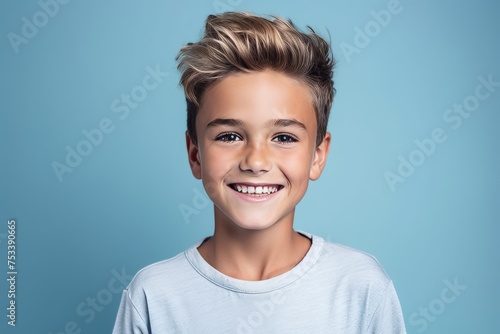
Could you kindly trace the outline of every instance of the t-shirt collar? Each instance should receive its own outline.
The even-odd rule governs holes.
[[[287,272],[268,279],[257,281],[250,281],[238,279],[225,275],[214,268],[203,258],[197,249],[206,238],[202,239],[196,244],[184,252],[187,259],[191,265],[198,273],[211,282],[223,288],[237,292],[244,293],[264,293],[276,290],[291,284],[307,273],[317,261],[324,247],[324,239],[320,237],[301,231],[296,231],[311,239],[311,245],[308,251],[302,260],[297,265]]]

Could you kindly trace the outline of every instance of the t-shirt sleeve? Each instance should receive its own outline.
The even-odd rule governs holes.
[[[118,313],[113,330],[113,334],[149,334],[150,332],[143,318],[138,311],[136,307],[132,301],[128,290],[124,290],[123,292],[121,301]]]
[[[404,320],[399,300],[392,281],[390,281],[382,298],[371,320],[367,333],[374,334],[402,334],[406,333]]]

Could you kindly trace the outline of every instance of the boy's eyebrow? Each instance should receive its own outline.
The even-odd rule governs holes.
[[[243,125],[243,121],[234,119],[218,118],[213,120],[207,124],[207,128],[225,125],[228,126],[241,126]]]
[[[270,122],[273,126],[280,127],[286,127],[293,126],[301,128],[305,130],[307,130],[305,125],[297,120],[295,119],[275,119],[277,120],[273,120]]]

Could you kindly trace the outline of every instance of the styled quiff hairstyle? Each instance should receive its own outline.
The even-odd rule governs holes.
[[[246,12],[228,12],[218,15],[208,15],[203,38],[198,43],[189,43],[181,49],[176,58],[179,62],[178,67],[182,74],[180,81],[184,88],[187,104],[187,124],[188,134],[196,145],[197,139],[195,121],[205,91],[232,74],[270,70],[285,74],[304,83],[309,87],[316,116],[317,125],[316,146],[322,142],[326,132],[329,115],[335,92],[333,85],[333,68],[335,64],[330,45],[309,27],[309,33],[302,32],[290,21],[274,16],[272,21]]]

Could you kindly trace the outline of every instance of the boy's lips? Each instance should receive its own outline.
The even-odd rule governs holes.
[[[283,186],[278,184],[267,184],[261,183],[263,184],[236,183],[232,183],[228,186],[239,193],[251,195],[267,195],[275,193],[283,188]]]

